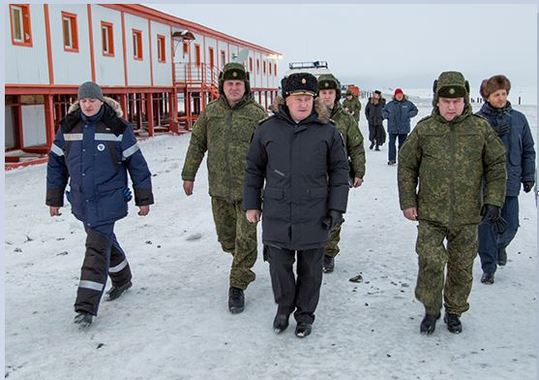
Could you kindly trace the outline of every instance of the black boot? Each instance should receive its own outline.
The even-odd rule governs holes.
[[[484,272],[481,278],[481,283],[488,284],[490,284],[489,285],[494,283],[494,274],[492,273],[490,273]]]
[[[375,151],[380,151],[379,146],[380,145],[376,144],[375,149]]]
[[[233,314],[241,313],[244,309],[244,293],[242,289],[234,287],[230,287],[229,290],[229,297],[228,301],[229,311]]]
[[[458,315],[450,313],[445,313],[444,320],[444,321],[447,325],[448,330],[449,332],[457,334],[462,332],[462,325],[461,323]]]
[[[92,324],[93,318],[92,314],[83,311],[79,312],[78,312],[74,318],[74,323],[79,325],[80,330],[81,329],[85,329],[89,327]]]
[[[297,327],[296,325],[295,335],[299,338],[303,338],[311,334],[312,329],[312,325],[308,323],[304,322],[298,322]]]
[[[132,285],[131,281],[130,281],[125,284],[120,286],[112,286],[106,293],[108,296],[107,301],[112,301],[118,298],[125,292],[130,288],[132,287]]]
[[[373,143],[375,142],[371,142],[371,145],[369,147],[370,150],[372,150],[375,144]]]
[[[505,266],[507,262],[507,255],[505,247],[498,250],[498,265],[501,266]]]
[[[426,314],[425,315],[420,325],[420,333],[429,335],[433,333],[435,330],[437,320],[440,318],[440,314],[436,315]]]
[[[323,264],[323,273],[329,273],[333,272],[334,268],[334,257],[328,256],[329,255],[324,255]]]
[[[278,312],[275,317],[273,323],[274,333],[279,334],[285,330],[288,327],[289,323],[289,314],[281,314]]]

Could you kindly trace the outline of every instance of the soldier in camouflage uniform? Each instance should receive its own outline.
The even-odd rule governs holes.
[[[359,100],[356,96],[354,96],[351,90],[347,90],[345,94],[345,100],[344,100],[342,105],[344,110],[353,116],[353,117],[357,124],[359,122],[361,108],[361,104]]]
[[[318,79],[318,89],[319,97],[330,110],[330,117],[335,123],[344,140],[347,154],[349,158],[351,185],[355,188],[361,186],[365,172],[365,154],[363,144],[363,137],[359,129],[358,124],[351,115],[344,110],[339,101],[341,96],[340,85],[339,81],[331,74],[323,74]],[[334,259],[340,250],[338,246],[340,239],[341,225],[339,225],[330,232],[328,245],[325,247],[323,271],[327,273],[333,272],[334,268]]]
[[[503,145],[486,120],[473,114],[469,99],[469,85],[460,72],[443,72],[434,83],[433,113],[419,122],[399,151],[398,178],[400,205],[406,219],[419,221],[416,249],[418,256],[419,269],[415,293],[418,300],[424,304],[426,314],[420,325],[420,333],[432,334],[442,306],[442,292],[445,311],[444,319],[450,332],[459,333],[463,330],[459,316],[470,308],[467,300],[471,290],[473,261],[477,253],[477,227],[481,218],[496,222],[500,220],[500,207],[504,204],[506,175],[505,162],[505,151]],[[447,275],[444,279],[444,269],[447,263]],[[486,184],[482,195],[482,179]],[[447,238],[447,249],[443,246]]]
[[[250,90],[249,77],[243,65],[238,63],[227,63],[219,77],[219,92],[221,96],[215,101],[210,102],[193,127],[192,133],[182,172],[184,191],[188,196],[192,194],[196,173],[207,150],[208,154],[207,163],[212,210],[218,238],[223,250],[232,254],[233,258],[230,272],[229,309],[231,313],[241,313],[244,308],[244,291],[250,282],[255,281],[255,274],[251,269],[255,263],[257,255],[256,225],[247,222],[242,205],[243,180],[245,167],[245,159],[253,133],[259,121],[268,116],[263,108],[253,100]]]

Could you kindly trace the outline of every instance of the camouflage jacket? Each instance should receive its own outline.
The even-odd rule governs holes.
[[[245,97],[237,104],[232,109],[222,95],[218,100],[210,102],[193,127],[192,133],[182,172],[182,179],[193,181],[206,151],[208,152],[207,163],[210,196],[214,196],[232,200],[241,200],[242,196],[246,154],[249,148],[251,139],[258,122],[267,116],[263,108],[250,97]]]
[[[338,130],[341,134],[343,136],[347,153],[351,160],[350,165],[355,177],[363,178],[365,174],[365,153],[363,145],[363,137],[360,131],[357,123],[350,114],[345,111],[339,103],[336,103],[334,107],[331,111],[331,118],[335,123]]]
[[[357,122],[359,122],[360,113],[361,109],[361,104],[358,98],[353,96],[351,100],[344,99],[342,106],[343,106],[343,109],[347,109],[347,112],[351,114],[356,121]]]
[[[480,210],[482,203],[489,204],[500,207],[504,205],[506,176],[505,159],[505,151],[502,143],[484,118],[471,114],[471,107],[467,105],[463,114],[449,123],[441,116],[436,108],[432,115],[421,120],[413,130],[399,151],[398,183],[401,210],[417,206],[418,219],[436,222],[446,226],[480,223]],[[483,179],[485,184],[484,194],[481,190]]]

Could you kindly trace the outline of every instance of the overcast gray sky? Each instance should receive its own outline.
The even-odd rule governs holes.
[[[240,38],[278,51],[283,54],[279,70],[281,77],[287,69],[290,61],[328,60],[329,68],[345,83],[356,83],[362,87],[430,87],[434,78],[442,71],[455,69],[463,72],[473,87],[477,87],[482,79],[498,73],[506,74],[516,86],[537,86],[537,6],[533,4],[454,4],[450,5],[434,4],[343,4],[339,5],[319,4],[276,4],[272,5],[256,4],[177,4],[146,4],[152,7]]]

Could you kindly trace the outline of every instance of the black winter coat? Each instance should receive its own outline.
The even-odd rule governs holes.
[[[342,138],[333,123],[328,119],[322,118],[315,112],[297,124],[290,118],[286,106],[281,105],[278,112],[259,124],[254,134],[248,154],[245,174],[243,204],[245,210],[254,209],[263,210],[262,219],[262,235],[264,244],[294,250],[302,250],[322,247],[327,244],[329,231],[322,223],[330,208],[345,213],[349,189],[348,176],[348,163]]]
[[[374,104],[371,97],[365,109],[365,113],[369,125],[382,125],[384,117],[383,116],[383,109],[386,103],[385,99],[381,98],[378,104]]]

